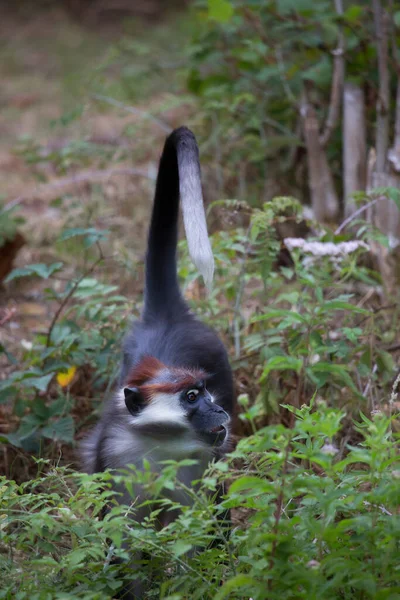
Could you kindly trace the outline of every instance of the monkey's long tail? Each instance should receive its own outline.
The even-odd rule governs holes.
[[[146,263],[145,315],[170,313],[174,303],[181,307],[183,301],[179,288],[177,275],[176,252],[178,237],[178,220],[179,196],[181,201],[186,235],[191,258],[203,277],[207,286],[211,286],[214,269],[214,260],[208,236],[202,193],[198,146],[194,134],[184,126],[175,130],[167,137],[160,161],[148,240]]]

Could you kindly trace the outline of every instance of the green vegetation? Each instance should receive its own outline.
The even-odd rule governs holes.
[[[107,555],[123,556],[121,532],[126,531],[135,547],[153,554],[150,562],[144,565],[143,576],[148,578],[158,562],[168,569],[168,580],[154,581],[154,597],[185,598],[265,598],[266,589],[270,598],[398,598],[399,519],[398,515],[400,462],[397,450],[398,438],[395,427],[396,391],[389,397],[395,369],[391,355],[385,349],[385,318],[356,305],[353,296],[343,292],[344,282],[366,281],[374,286],[373,274],[358,264],[360,250],[340,257],[315,256],[311,261],[301,250],[293,251],[294,265],[277,272],[271,268],[280,248],[273,234],[275,222],[297,216],[298,202],[280,197],[254,212],[250,229],[215,234],[213,244],[218,263],[217,283],[210,299],[193,306],[225,332],[235,307],[230,347],[236,342],[237,358],[234,363],[238,376],[246,372],[253,381],[240,396],[242,427],[253,434],[242,439],[227,464],[212,465],[193,509],[185,508],[180,519],[160,532],[152,528],[158,506],[149,522],[138,526],[126,517],[135,510],[135,499],[130,507],[115,507],[103,521],[99,512],[110,498],[110,475],[81,476],[39,461],[37,477],[22,485],[4,479],[2,491],[3,570],[4,574],[2,598],[110,598],[118,585],[118,573],[122,568],[107,561]],[[72,368],[92,370],[91,394],[105,390],[114,367],[127,302],[111,287],[84,273],[68,285],[58,300],[70,302],[45,336],[39,336],[24,358],[24,369],[16,370],[1,386],[2,398],[13,399],[20,424],[16,432],[2,438],[28,451],[37,451],[43,441],[71,443],[74,436],[74,410],[78,401],[70,391]],[[226,506],[238,514],[230,542],[218,549],[206,549],[217,524],[216,514]],[[150,471],[127,476],[127,487],[135,478],[149,486],[157,499],[163,486],[172,486],[176,464],[170,463],[158,479]],[[47,294],[55,294],[50,281],[62,270],[62,262],[51,265],[38,264],[14,271],[8,279],[32,275],[50,280]],[[67,230],[62,237],[83,236],[84,245],[99,245],[100,255],[87,270],[92,271],[101,259],[101,239],[105,233],[92,230]],[[213,507],[206,495],[221,479],[230,482],[229,491],[221,506]],[[262,307],[247,320],[241,312],[249,297]],[[185,251],[181,272],[190,283],[196,275]],[[184,553],[195,545],[205,551],[189,560]],[[291,423],[264,426],[265,421]],[[32,574],[21,581],[21,571]]]
[[[100,518],[101,509],[111,498],[109,474],[92,477],[74,474],[62,469],[51,469],[45,477],[20,485],[5,480],[1,486],[2,578],[0,598],[15,599],[111,598],[118,587],[118,567],[111,562],[112,556],[127,556],[121,547],[122,531],[126,533],[134,549],[152,553],[151,563],[144,562],[142,575],[146,580],[157,565],[166,576],[155,582],[150,597],[212,599],[252,597],[261,600],[268,598],[394,599],[399,597],[398,566],[400,523],[398,515],[400,469],[390,419],[380,414],[369,420],[364,416],[358,428],[361,443],[348,449],[346,456],[333,444],[345,413],[328,407],[321,401],[313,406],[290,410],[296,417],[291,430],[280,425],[268,427],[241,441],[233,454],[229,478],[231,486],[222,506],[242,511],[247,517],[233,529],[230,542],[217,549],[208,548],[216,522],[217,510],[205,495],[214,489],[216,481],[227,478],[227,465],[218,463],[209,472],[192,508],[184,508],[181,517],[158,533],[152,525],[157,513],[157,499],[152,519],[139,525],[128,518],[135,513],[135,502],[130,506],[115,506],[104,519]],[[136,476],[157,498],[162,487],[175,485],[173,477],[177,464],[170,463],[156,480],[148,471]],[[184,554],[195,546],[204,550],[191,560]],[[134,474],[125,479],[127,486],[131,485]],[[40,469],[49,466],[39,462]]]
[[[76,134],[85,117],[82,98],[84,86],[66,76],[68,109],[51,127],[75,134],[59,146],[47,147],[40,139],[26,138],[17,145],[18,156],[41,181],[48,171],[65,179],[80,168],[90,189],[83,200],[76,191],[59,187],[48,203],[52,210],[68,216],[45,236],[52,241],[36,259],[13,270],[4,282],[11,295],[28,283],[51,313],[47,322],[34,330],[30,339],[12,343],[10,335],[0,342],[0,354],[5,375],[0,380],[0,409],[5,408],[11,425],[0,437],[7,458],[7,477],[0,477],[0,600],[111,599],[117,591],[124,566],[113,561],[128,554],[121,544],[124,532],[132,546],[152,556],[143,563],[143,578],[153,580],[149,598],[189,599],[400,600],[399,570],[400,540],[400,485],[398,373],[398,294],[384,296],[381,273],[371,258],[371,246],[391,249],[392,237],[361,214],[339,228],[304,219],[302,204],[287,194],[306,199],[305,149],[298,109],[305,88],[321,122],[327,117],[333,69],[332,51],[345,35],[349,78],[377,91],[373,61],[376,57],[368,3],[347,4],[339,16],[332,2],[199,1],[191,18],[183,15],[172,49],[168,49],[171,23],[156,29],[154,40],[141,38],[139,24],[127,24],[124,35],[101,57],[86,91],[102,94],[90,101],[111,115],[110,100],[125,103],[121,110],[154,94],[131,122],[118,130],[126,145],[120,149]],[[102,398],[112,391],[119,364],[121,339],[131,318],[140,312],[140,293],[132,299],[132,287],[141,289],[142,260],[138,252],[143,218],[138,197],[148,204],[149,191],[136,186],[134,207],[130,189],[124,191],[130,213],[106,191],[103,179],[92,179],[89,171],[143,165],[150,155],[155,160],[161,128],[182,118],[173,112],[181,109],[202,143],[204,180],[216,201],[208,207],[212,218],[234,220],[229,228],[216,227],[211,239],[217,267],[213,291],[206,297],[183,240],[180,244],[180,278],[193,310],[217,329],[230,351],[238,391],[239,413],[235,429],[238,442],[226,461],[211,465],[192,507],[184,507],[180,518],[159,532],[155,526],[158,505],[171,505],[162,496],[162,489],[178,485],[174,476],[179,465],[169,460],[158,478],[148,470],[117,476],[131,490],[134,479],[146,487],[156,499],[153,515],[143,524],[134,523],[136,504],[118,506],[111,491],[112,474],[90,476],[76,472],[76,445],[100,409]],[[333,127],[326,153],[340,192],[342,133]],[[21,224],[17,207],[0,211],[0,245],[14,237]],[[232,538],[215,549],[208,545],[222,526],[216,516],[227,507],[233,510]],[[377,202],[382,196],[399,205],[399,195],[394,183],[357,195],[358,203]],[[179,42],[190,36],[189,62],[180,66]],[[373,138],[376,96],[367,111],[368,137]],[[217,507],[210,499],[221,481],[229,491]],[[396,40],[400,12],[394,1],[390,10]],[[80,30],[70,61],[86,47]],[[127,229],[112,219],[120,210]],[[94,59],[98,39],[87,58]],[[193,547],[203,551],[187,557]],[[147,132],[153,125],[158,136]]]

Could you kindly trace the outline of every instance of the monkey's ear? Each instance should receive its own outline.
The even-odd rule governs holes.
[[[125,403],[128,410],[135,417],[141,410],[145,404],[144,399],[138,388],[134,387],[125,387],[124,390]]]

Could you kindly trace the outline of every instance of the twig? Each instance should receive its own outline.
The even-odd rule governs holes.
[[[94,271],[98,264],[104,260],[105,260],[100,244],[97,241],[97,246],[99,250],[99,257],[75,282],[68,293],[65,297],[54,315],[52,320],[47,334],[46,343],[46,348],[48,348],[50,344],[52,332],[62,311],[63,311],[68,302],[75,292],[81,282],[89,275]]]
[[[245,277],[247,260],[250,250],[251,246],[249,238],[250,237],[251,225],[249,225],[246,234],[246,245],[244,255],[243,255],[241,267],[239,275],[239,286],[235,301],[234,310],[235,315],[233,324],[234,328],[235,359],[239,359],[241,350],[240,345],[240,323],[241,317],[240,306],[243,294],[244,288]]]
[[[386,352],[395,352],[399,350],[400,350],[400,343],[392,345],[391,345],[385,348]]]
[[[386,509],[383,505],[377,505],[373,504],[368,501],[363,501],[363,504],[366,506],[370,507],[377,508],[384,514],[388,516],[393,516],[391,512]]]
[[[334,235],[338,235],[350,222],[360,214],[365,211],[378,202],[381,198],[377,198],[372,200],[358,209],[351,215],[344,220],[339,227],[335,230]]]
[[[290,450],[292,439],[291,441],[291,437],[288,441],[286,448],[282,472],[280,490],[276,502],[275,521],[272,529],[272,533],[274,537],[272,542],[270,564],[270,572],[272,569],[274,560],[274,556],[277,545],[277,538],[279,527],[279,525],[283,510],[284,492],[286,480],[286,476],[288,471],[289,457]],[[270,591],[272,587],[272,579],[269,579],[268,586]]]
[[[6,322],[10,320],[16,312],[17,308],[13,307],[9,309],[7,308],[6,307],[4,311],[4,315],[0,320],[0,326],[3,326]]]
[[[375,363],[373,367],[372,371],[369,375],[368,380],[363,392],[362,393],[363,396],[366,397],[368,393],[372,383],[372,378],[373,376],[376,372],[378,367],[376,363]],[[374,404],[374,400],[371,393],[371,410],[374,410],[375,408]]]
[[[211,116],[213,127],[214,132],[215,130],[214,143],[214,152],[215,160],[214,164],[216,179],[218,183],[218,194],[223,198],[224,192],[224,176],[222,168],[222,162],[221,145],[219,137],[220,128],[218,122],[216,114],[212,114]]]
[[[128,106],[119,101],[107,96],[100,94],[94,94],[93,98],[103,101],[109,104],[117,107],[123,110],[132,114],[137,115],[150,120],[161,128],[164,132],[168,133],[172,133],[172,129],[168,124],[147,112],[142,110],[135,107]]]
[[[116,547],[114,543],[111,543],[109,548],[107,554],[105,561],[103,565],[103,572],[106,571],[110,564],[115,551]],[[124,514],[125,519],[131,511],[138,499],[136,497],[136,499],[132,501],[127,510]]]
[[[339,25],[339,30],[337,48],[333,51],[334,61],[334,66],[330,99],[330,102],[327,119],[325,125],[324,130],[320,137],[320,142],[323,147],[326,146],[337,123],[339,116],[344,78],[345,65],[344,64],[344,39],[342,25]],[[339,17],[343,15],[343,7],[342,0],[335,0],[335,4],[336,12]]]

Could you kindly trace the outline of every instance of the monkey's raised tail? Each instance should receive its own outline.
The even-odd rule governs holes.
[[[202,275],[207,286],[211,287],[214,269],[214,260],[208,236],[202,193],[198,147],[193,133],[184,126],[173,131],[166,140],[163,152],[160,160],[152,215],[149,234],[146,267],[145,314],[170,312],[174,305],[181,306],[183,301],[179,288],[177,276],[176,253],[178,237],[178,222],[179,196],[181,200],[184,223],[190,256]]]

